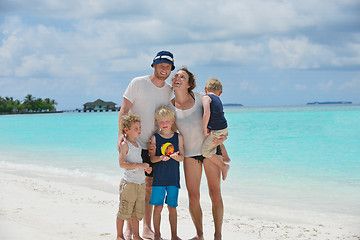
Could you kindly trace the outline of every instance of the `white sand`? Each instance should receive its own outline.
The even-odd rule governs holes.
[[[43,173],[21,171],[3,167],[0,171],[0,240],[13,240],[31,239],[44,240],[85,239],[89,240],[116,239],[115,220],[118,204],[118,194],[97,190],[92,187],[82,186],[68,176],[50,176]],[[223,240],[244,239],[248,240],[255,239],[349,239],[360,240],[360,221],[357,217],[349,218],[345,216],[310,213],[301,213],[294,211],[279,211],[278,217],[274,220],[274,213],[262,216],[251,216],[252,208],[239,212],[231,210],[236,208],[236,203],[225,200],[225,207],[233,204],[234,208],[226,207],[223,226]],[[186,197],[186,190],[182,190],[180,204],[178,208],[178,228],[179,236],[183,239],[189,239],[196,234],[187,208]],[[203,200],[204,224],[205,239],[213,239],[213,224],[211,214],[211,208],[209,200]],[[164,239],[170,239],[170,232],[167,217],[167,211],[164,207],[162,222],[162,235]],[[241,212],[246,212],[245,217]]]

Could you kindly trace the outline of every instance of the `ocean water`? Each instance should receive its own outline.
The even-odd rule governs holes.
[[[244,205],[294,209],[347,214],[360,218],[360,106],[304,106],[300,107],[234,107],[224,108],[229,125],[229,137],[225,142],[231,161],[228,179],[221,184],[225,202],[234,202]],[[104,112],[102,113],[72,113],[52,114],[6,115],[0,116],[0,166],[21,170],[31,170],[48,174],[76,177],[80,179],[92,179],[94,185],[106,191],[116,191],[123,172],[118,165],[118,154],[116,146],[117,136],[117,112]],[[206,192],[206,178],[202,179],[202,191]],[[182,176],[182,188],[186,188]]]

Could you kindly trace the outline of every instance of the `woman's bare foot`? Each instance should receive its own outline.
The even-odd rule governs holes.
[[[139,236],[134,236],[133,240],[142,240],[144,239]]]

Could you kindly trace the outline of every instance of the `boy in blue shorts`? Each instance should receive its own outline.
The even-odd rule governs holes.
[[[156,149],[154,153],[151,154],[150,159],[153,164],[153,178],[152,191],[150,200],[150,204],[154,206],[153,219],[155,235],[155,240],[161,239],[160,227],[161,217],[161,213],[163,208],[164,202],[168,205],[170,228],[171,228],[171,240],[177,240],[181,239],[177,235],[177,216],[178,196],[180,185],[180,164],[184,159],[184,155],[183,138],[181,134],[174,132],[171,128],[175,121],[175,112],[168,106],[162,106],[155,112],[155,120],[160,129],[160,130],[151,137],[151,142],[156,145]]]

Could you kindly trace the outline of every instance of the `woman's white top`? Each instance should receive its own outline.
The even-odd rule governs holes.
[[[184,140],[184,157],[192,157],[196,156],[201,155],[201,150],[205,137],[203,134],[203,127],[202,129],[203,121],[203,113],[202,98],[204,94],[200,92],[196,92],[194,95],[195,99],[195,103],[190,109],[184,110],[178,109],[171,104],[172,108],[175,110],[176,122],[177,127],[179,131],[183,136]]]

